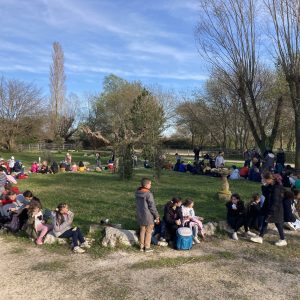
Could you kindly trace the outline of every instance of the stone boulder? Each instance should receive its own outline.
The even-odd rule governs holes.
[[[65,239],[55,237],[52,232],[49,232],[46,236],[44,240],[44,244],[56,244],[54,243],[63,244],[67,244],[67,240]]]
[[[206,236],[213,236],[215,233],[217,229],[217,224],[215,223],[210,222],[208,223],[207,223],[203,225],[204,231]]]
[[[228,225],[227,221],[223,220],[218,222],[218,226],[219,230],[224,231],[231,234],[232,232],[233,234],[233,229]]]
[[[102,241],[102,245],[105,247],[114,247],[119,243],[123,245],[129,246],[133,245],[138,244],[138,237],[135,230],[127,230],[110,227],[105,227],[105,235]]]

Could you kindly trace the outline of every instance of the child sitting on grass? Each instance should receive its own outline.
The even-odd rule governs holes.
[[[70,211],[66,203],[60,203],[57,207],[55,212],[53,214],[53,233],[55,237],[62,238],[72,238],[72,246],[73,252],[78,253],[83,253],[86,251],[82,248],[90,248],[90,246],[86,240],[81,232],[81,230],[77,227],[72,226],[74,215],[74,213]],[[80,243],[80,247],[78,244],[78,239]]]
[[[35,241],[37,245],[42,245],[43,243],[43,239],[49,230],[51,230],[53,226],[45,223],[44,219],[43,221],[43,216],[41,204],[37,201],[33,201],[29,206],[28,213],[29,218],[27,222],[29,223],[27,224],[32,224],[34,230],[35,230],[37,237],[36,241]]]
[[[261,226],[262,221],[261,218],[261,210],[262,202],[261,197],[259,193],[254,193],[252,196],[252,198],[248,206],[247,207],[247,224],[249,228],[253,228],[259,231]]]
[[[227,221],[233,230],[232,239],[234,240],[238,240],[237,231],[238,231],[240,227],[244,226],[245,232],[247,236],[251,237],[255,237],[257,235],[249,231],[247,224],[247,218],[246,218],[244,202],[241,199],[239,195],[239,194],[234,193],[236,194],[232,194],[230,201],[229,200],[226,204],[227,212]]]
[[[200,233],[201,237],[204,238],[204,232],[203,225],[201,221],[203,221],[203,218],[196,216],[193,208],[194,206],[194,201],[191,199],[186,199],[182,206],[183,226],[187,226],[190,227],[193,232],[194,240],[195,243],[200,243],[199,239],[198,238],[198,233]]]

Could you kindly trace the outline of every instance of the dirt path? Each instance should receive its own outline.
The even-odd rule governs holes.
[[[169,249],[159,250],[151,254],[120,251],[100,259],[95,259],[86,254],[82,255],[71,254],[67,256],[50,252],[32,245],[9,240],[5,237],[0,237],[0,273],[2,278],[0,300],[19,299],[25,300],[48,299],[156,299],[300,299],[300,250],[300,233],[289,236],[289,247],[282,249],[277,248],[271,243],[277,238],[272,236],[262,245],[256,245],[242,239],[236,243],[226,237],[214,238],[195,247],[190,252],[180,252]]]

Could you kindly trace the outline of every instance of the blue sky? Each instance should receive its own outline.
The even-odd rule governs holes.
[[[200,14],[197,0],[41,0],[0,0],[0,75],[7,77],[16,78],[32,82],[43,89],[44,95],[48,94],[48,78],[51,59],[52,43],[56,41],[60,42],[65,52],[65,70],[67,78],[67,91],[82,94],[86,92],[93,92],[101,90],[103,77],[112,73],[129,80],[140,80],[147,85],[158,85],[179,92],[201,87],[208,74],[203,61],[197,51],[194,36],[194,30]]]

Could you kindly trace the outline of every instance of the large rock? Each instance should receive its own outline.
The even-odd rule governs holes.
[[[65,244],[67,243],[66,239],[58,238],[54,236],[52,232],[49,232],[46,236],[44,240],[44,244],[54,244],[56,243],[61,244]]]
[[[211,222],[210,222],[208,223],[207,223],[203,225],[204,231],[206,236],[212,236],[214,235],[216,230],[217,230],[216,224]]]
[[[124,244],[122,245],[130,246],[138,243],[138,237],[135,231],[131,230],[117,229],[118,228],[109,227],[105,227],[105,236],[103,240],[102,241],[102,245],[105,247],[115,247],[117,243]]]
[[[219,230],[224,231],[226,231],[228,233],[233,233],[233,229],[228,225],[227,221],[223,220],[224,221],[219,221],[218,224]]]

